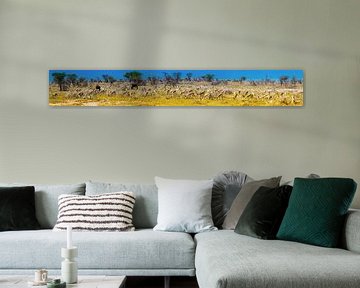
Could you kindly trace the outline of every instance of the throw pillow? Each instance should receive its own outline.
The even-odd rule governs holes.
[[[55,231],[64,230],[70,225],[74,231],[133,231],[134,229],[132,221],[132,213],[135,201],[135,198],[132,192],[123,191],[125,192],[109,193],[91,196],[82,196],[66,195],[66,194],[59,196],[59,210],[58,219],[54,229]]]
[[[336,247],[339,241],[344,220],[356,190],[356,184],[352,179],[344,178],[325,178],[313,179],[295,178],[294,183],[294,187],[289,201],[289,205],[277,235],[277,239],[295,241],[319,246],[330,247]]]
[[[213,180],[196,181],[194,180],[174,180],[155,177],[155,182],[158,188],[158,201],[159,209],[157,223],[153,230],[168,231],[172,231],[194,233],[216,230],[213,224],[211,213],[211,203]]]
[[[35,187],[35,200],[36,216],[40,224],[42,229],[52,229],[56,223],[57,219],[58,211],[58,197],[62,194],[85,195],[85,184],[61,184],[57,185],[35,184],[18,184],[0,183],[0,186],[8,187],[33,186]]]
[[[277,233],[286,210],[292,189],[292,186],[285,185],[277,188],[260,187],[253,196],[242,214],[236,226],[235,231],[236,233],[262,239],[275,239]]]
[[[309,178],[311,179],[320,178],[320,176],[318,174],[312,173],[310,174],[309,174],[305,177],[299,177],[302,178]],[[279,184],[282,185],[288,185],[293,186],[294,184],[294,179],[296,178],[293,179]]]
[[[0,231],[23,230],[30,230],[39,229],[40,226],[36,218],[35,211],[35,199],[34,195],[35,191],[34,187],[30,186],[25,187],[0,187]]]
[[[236,171],[229,171],[218,174],[214,179],[214,183],[212,191],[212,204],[211,202],[213,222],[216,227],[221,228],[224,221],[225,217],[229,210],[233,201],[236,197],[244,183],[252,179],[244,173]]]
[[[280,182],[281,176],[279,177],[275,177],[273,178],[254,181],[244,184],[231,206],[231,207],[224,220],[223,229],[234,230],[236,225],[239,220],[242,213],[252,197],[258,189],[262,186],[272,188],[278,187]]]

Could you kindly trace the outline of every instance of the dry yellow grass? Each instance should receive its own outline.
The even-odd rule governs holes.
[[[117,82],[112,84],[106,83],[101,83],[101,90],[96,90],[94,82],[85,87],[72,87],[67,91],[59,91],[57,85],[49,85],[49,105],[52,106],[303,106],[303,90],[301,84],[285,87],[276,84],[251,85],[248,83],[230,82],[225,85],[212,85],[206,82],[197,82],[181,83],[173,87],[169,87],[164,85],[150,86],[151,85],[141,86],[137,89],[131,89],[127,83],[121,82]]]

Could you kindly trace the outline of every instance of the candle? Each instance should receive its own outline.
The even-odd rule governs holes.
[[[72,247],[72,226],[68,225],[70,226],[67,226],[67,249],[73,248]]]

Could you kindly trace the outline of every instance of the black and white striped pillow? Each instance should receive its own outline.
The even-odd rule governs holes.
[[[55,231],[66,230],[68,225],[72,226],[73,231],[133,231],[134,227],[132,221],[132,213],[135,202],[135,197],[133,192],[123,191],[124,192],[107,193],[99,195],[86,196],[70,195],[64,194],[59,196],[58,201],[58,207],[59,209],[57,222],[54,228]]]

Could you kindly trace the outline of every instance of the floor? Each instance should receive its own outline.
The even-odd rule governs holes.
[[[129,277],[128,275],[126,282],[126,288],[140,287],[143,288],[163,288],[164,286],[164,277]],[[170,287],[173,288],[198,288],[197,282],[195,277],[171,277],[170,283]]]

